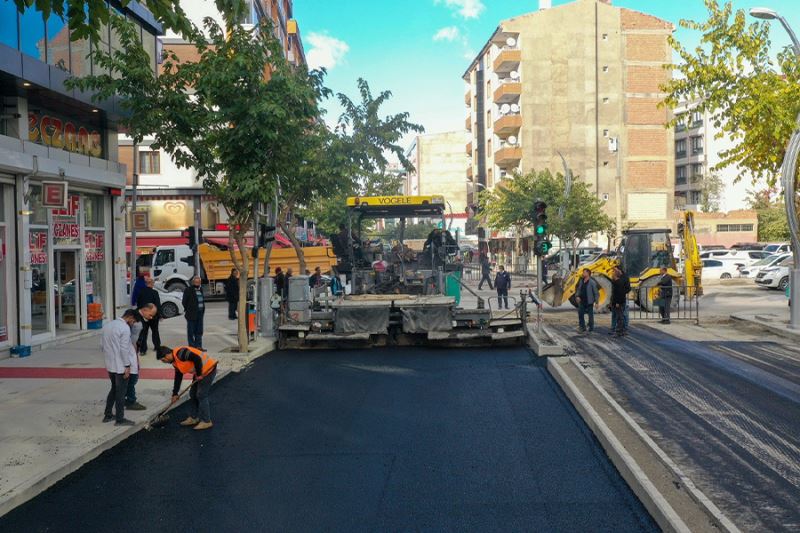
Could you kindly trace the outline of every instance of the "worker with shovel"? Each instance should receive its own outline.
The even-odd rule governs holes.
[[[190,415],[179,424],[182,426],[194,426],[194,430],[204,430],[213,427],[210,417],[210,406],[208,396],[217,371],[217,361],[209,357],[207,353],[197,348],[187,346],[179,347],[173,349],[162,345],[156,355],[164,364],[171,364],[175,369],[172,403],[176,402],[179,398],[178,394],[184,374],[193,374],[193,383],[190,389]]]

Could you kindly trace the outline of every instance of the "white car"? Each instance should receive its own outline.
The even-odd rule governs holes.
[[[771,243],[763,248],[763,252],[764,251],[774,254],[783,254],[792,252],[790,243]]]
[[[785,291],[789,283],[789,278],[790,270],[793,266],[793,258],[790,256],[785,259],[776,265],[768,268],[762,269],[756,276],[755,282],[761,286]]]
[[[741,276],[741,271],[743,265],[733,260],[723,259],[703,259],[702,276],[707,279],[729,279]]]
[[[754,278],[764,269],[778,265],[782,261],[791,256],[788,254],[775,254],[760,260],[745,268],[742,272],[742,277]]]
[[[700,255],[701,259],[729,260],[733,260],[746,266],[749,266],[758,261],[770,255],[769,253],[759,250],[711,250],[713,251],[702,252]]]
[[[155,289],[158,291],[161,302],[161,316],[165,319],[171,318],[180,315],[184,313],[184,308],[182,302],[182,292],[178,291],[167,292],[161,289]]]

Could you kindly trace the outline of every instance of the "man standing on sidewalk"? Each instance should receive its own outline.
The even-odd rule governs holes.
[[[200,349],[202,349],[202,343],[203,327],[205,306],[200,277],[196,275],[192,280],[192,285],[184,290],[182,298],[182,303],[184,307],[184,313],[187,324],[187,339],[189,346]]]
[[[239,300],[239,269],[233,268],[229,277],[225,283],[225,296],[228,303],[228,318],[231,320],[237,320],[237,311]]]
[[[499,270],[495,279],[495,287],[498,297],[498,308],[502,309],[504,304],[506,310],[508,307],[508,291],[511,287],[511,279],[510,274],[506,272],[503,265],[499,265]]]
[[[107,396],[103,422],[109,422],[116,418],[116,426],[132,426],[133,422],[124,418],[124,400],[132,366],[137,355],[131,340],[131,326],[139,319],[136,311],[128,308],[121,317],[107,323],[102,330],[102,349],[104,354],[106,367],[111,383],[111,388]],[[115,407],[115,416],[112,416],[112,407]]]
[[[147,279],[145,288],[141,289],[138,295],[137,304],[141,314],[142,309],[151,305],[155,306],[155,314],[152,318],[144,317],[141,334],[137,340],[138,350],[141,355],[145,355],[147,351],[147,342],[148,332],[152,331],[152,341],[154,349],[157,353],[161,343],[159,329],[159,323],[161,308],[160,296],[158,292],[154,287],[154,280],[152,277]]]
[[[658,284],[660,291],[659,297],[660,301],[659,310],[662,324],[670,324],[671,303],[673,295],[673,279],[667,272],[667,267],[661,267],[660,272],[661,277]]]
[[[210,404],[208,398],[217,370],[217,361],[209,357],[204,351],[190,347],[180,347],[173,349],[162,347],[157,356],[161,361],[174,367],[175,371],[172,400],[176,402],[184,374],[192,374],[193,383],[190,389],[190,415],[179,424],[183,426],[194,426],[194,430],[202,430],[211,428],[213,424],[210,417]]]
[[[594,309],[598,306],[599,296],[599,289],[597,281],[592,277],[590,269],[583,269],[582,273],[582,277],[578,284],[576,291],[576,295],[578,303],[579,321],[579,331],[584,332],[586,331],[585,315],[588,314],[588,332],[594,331]]]
[[[490,279],[491,265],[489,259],[486,252],[481,252],[480,257],[481,279],[478,286],[478,290],[481,290],[484,282],[487,282],[490,290],[493,290],[492,280]]]
[[[144,410],[147,408],[138,402],[136,394],[136,385],[138,381],[140,361],[139,360],[139,348],[144,329],[149,322],[158,320],[157,313],[157,308],[155,304],[151,303],[141,306],[137,311],[136,321],[131,327],[131,344],[133,345],[135,354],[131,368],[125,395],[125,408],[129,410]]]
[[[615,334],[620,337],[626,334],[627,330],[627,298],[631,288],[628,276],[618,266],[613,270],[612,277],[611,312],[612,312],[611,323],[611,330],[608,335]]]

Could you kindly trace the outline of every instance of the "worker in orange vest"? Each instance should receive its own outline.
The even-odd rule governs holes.
[[[199,349],[188,346],[177,347],[173,349],[162,345],[156,355],[164,364],[171,364],[175,369],[175,374],[172,400],[176,402],[184,374],[192,374],[193,384],[190,389],[191,414],[179,424],[182,426],[194,426],[194,430],[204,430],[213,427],[210,417],[209,393],[217,371],[217,361],[209,357],[207,353]]]

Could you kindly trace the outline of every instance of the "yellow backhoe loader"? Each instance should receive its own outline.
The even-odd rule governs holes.
[[[661,267],[665,267],[679,290],[673,290],[673,297],[676,301],[685,286],[686,297],[702,296],[702,266],[694,229],[694,213],[687,211],[678,226],[681,242],[680,265],[673,256],[669,229],[634,229],[624,232],[622,240],[615,253],[601,255],[590,263],[584,264],[569,273],[564,280],[555,275],[551,282],[543,287],[542,299],[553,307],[559,307],[566,299],[577,307],[576,292],[582,269],[589,269],[599,285],[599,306],[603,310],[610,302],[612,270],[619,265],[629,276],[636,303],[650,313],[655,309],[659,291],[657,287]]]

